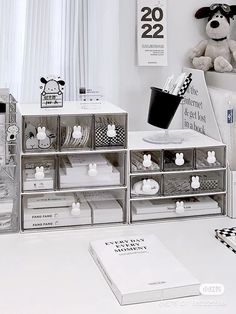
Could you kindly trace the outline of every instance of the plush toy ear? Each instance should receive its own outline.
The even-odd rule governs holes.
[[[233,16],[236,15],[236,5],[232,5],[231,7],[230,5],[231,13]]]
[[[199,9],[195,14],[195,18],[200,19],[209,17],[210,13],[210,8],[208,7],[203,7]]]

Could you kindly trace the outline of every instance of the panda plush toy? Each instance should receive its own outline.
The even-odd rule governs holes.
[[[236,5],[230,6],[226,4],[213,4],[209,7],[203,7],[198,10],[195,15],[196,19],[201,19],[205,18],[208,19],[206,27],[206,33],[209,38],[200,42],[191,52],[190,58],[194,68],[205,71],[212,70],[219,72],[229,72],[233,71],[233,67],[232,62],[236,60],[236,41],[229,39],[230,29],[230,22],[236,14]]]

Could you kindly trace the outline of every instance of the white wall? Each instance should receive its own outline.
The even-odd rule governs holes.
[[[191,48],[195,46],[199,41],[205,37],[205,20],[196,20],[194,17],[196,10],[203,6],[207,6],[215,2],[212,0],[178,0],[168,0],[168,59],[169,63],[168,67],[138,67],[136,64],[136,0],[119,0],[120,4],[120,88],[119,105],[129,112],[130,130],[143,130],[154,129],[146,123],[148,110],[151,86],[161,87],[168,75],[174,73],[179,74],[187,58],[187,54]],[[172,122],[171,128],[181,128],[181,107]]]

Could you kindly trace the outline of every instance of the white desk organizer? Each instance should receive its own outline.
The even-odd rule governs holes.
[[[176,130],[169,132],[181,137],[185,138],[182,144],[151,144],[143,141],[143,137],[151,135],[152,132],[130,132],[129,137],[130,167],[130,222],[155,220],[160,219],[221,214],[225,214],[226,208],[226,146],[222,143],[194,131],[190,130]]]
[[[5,106],[5,112],[1,113],[0,132],[0,233],[13,232],[19,231],[19,201],[17,196],[19,195],[19,188],[17,184],[19,177],[19,170],[17,156],[17,141],[19,130],[16,123],[16,101],[7,89],[0,89],[0,106]]]
[[[22,230],[42,229],[64,227],[92,226],[100,224],[115,223],[127,223],[126,207],[127,195],[127,113],[119,108],[108,103],[99,104],[95,107],[76,102],[65,102],[63,108],[57,109],[40,109],[38,104],[21,105],[20,111],[22,124],[21,193],[21,224]]]

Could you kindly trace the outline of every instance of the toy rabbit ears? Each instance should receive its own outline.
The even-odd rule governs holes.
[[[225,4],[219,4],[217,3],[212,5],[208,7],[203,7],[198,10],[195,15],[195,18],[200,19],[204,18],[208,18],[211,19],[211,18],[216,12],[220,11],[222,15],[224,15],[228,20],[228,22],[231,17],[232,19],[235,14],[236,16],[236,5],[232,5],[232,6]]]

